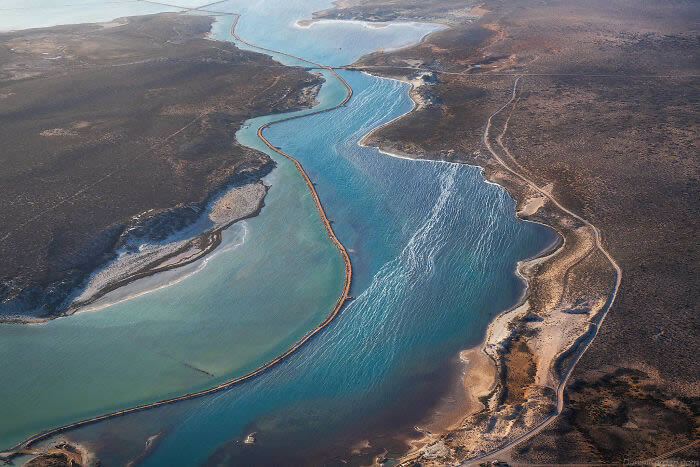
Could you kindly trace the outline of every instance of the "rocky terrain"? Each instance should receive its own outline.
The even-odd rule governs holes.
[[[193,259],[217,245],[218,230],[236,220],[227,215],[202,222],[208,208],[234,187],[240,196],[227,202],[240,217],[255,214],[261,206],[265,191],[258,180],[272,169],[274,162],[266,155],[237,144],[234,134],[247,118],[312,106],[322,78],[303,69],[283,66],[264,55],[239,50],[232,44],[207,39],[213,18],[203,16],[162,14],[116,20],[110,23],[55,27],[0,34],[0,138],[3,142],[0,216],[3,220],[0,233],[0,320],[31,320],[51,318],[69,311],[72,298],[91,290],[90,298],[99,295],[94,282],[86,283],[94,271],[113,264],[118,252],[137,252],[142,244],[160,244],[199,223],[206,227],[186,238],[189,242],[139,260],[99,284],[113,288],[169,264],[176,257]]]

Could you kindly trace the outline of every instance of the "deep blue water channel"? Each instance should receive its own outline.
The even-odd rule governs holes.
[[[335,111],[273,125],[264,133],[271,142],[300,161],[314,183],[336,233],[349,252],[354,270],[351,294],[356,297],[330,326],[286,361],[261,376],[228,391],[82,428],[64,435],[90,447],[106,465],[120,465],[141,455],[146,438],[157,435],[150,451],[139,460],[145,465],[241,464],[286,464],[337,459],[350,452],[352,444],[368,438],[377,450],[396,448],[391,433],[415,423],[444,395],[458,351],[479,343],[491,318],[518,302],[525,285],[514,275],[516,262],[538,254],[557,237],[549,228],[515,219],[514,202],[501,187],[484,182],[480,169],[466,165],[396,158],[357,144],[372,129],[412,110],[408,84],[356,72],[340,71],[355,91],[350,103]],[[239,34],[252,42],[334,65],[349,63],[362,54],[379,47],[400,46],[427,32],[421,25],[372,29],[356,24],[317,24],[304,30],[293,23],[328,5],[324,2],[233,2],[216,5],[217,10],[243,12]],[[272,187],[261,216],[282,210],[287,198],[311,199],[308,192],[282,189],[288,177],[296,176],[290,163],[272,153],[279,166],[268,180]],[[284,257],[273,267],[284,272],[285,284],[260,279],[259,295],[279,287],[310,286],[306,272]],[[342,99],[344,88],[327,72],[319,106],[330,106]],[[251,120],[237,135],[239,142],[265,151],[254,130],[274,116]],[[211,34],[218,39],[229,40],[230,18],[220,17]],[[290,218],[275,235],[292,239],[300,227]],[[256,443],[248,445],[241,442],[249,432],[256,432]],[[247,245],[256,245],[254,236],[246,238]]]

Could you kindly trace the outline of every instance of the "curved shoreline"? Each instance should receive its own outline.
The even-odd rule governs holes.
[[[548,227],[557,233],[557,238],[534,256],[517,262],[514,269],[514,274],[525,286],[521,295],[514,304],[496,315],[487,326],[483,339],[480,343],[460,351],[460,358],[468,367],[464,373],[460,374],[459,379],[466,378],[479,364],[463,360],[461,356],[469,354],[482,359],[481,366],[486,365],[492,373],[487,386],[471,386],[467,395],[468,408],[461,414],[457,423],[450,425],[446,429],[430,432],[416,428],[424,433],[424,437],[414,440],[408,441],[409,449],[401,458],[400,465],[405,465],[419,456],[422,448],[439,438],[440,433],[446,434],[457,428],[462,421],[477,412],[476,405],[481,403],[480,399],[485,396],[490,397],[497,388],[499,381],[499,363],[496,357],[487,351],[490,338],[493,334],[493,328],[502,318],[526,305],[531,292],[530,281],[522,271],[530,265],[543,261],[555,256],[563,250],[566,244],[566,235],[554,226],[535,220],[522,218],[520,214],[516,209],[515,217],[524,222],[530,222]],[[394,154],[377,147],[380,153],[392,157],[420,162],[465,165],[480,169],[484,183],[496,185],[508,191],[503,185],[489,180],[483,167],[460,161],[449,161],[426,158],[417,158],[399,154]],[[401,79],[381,76],[381,78],[404,82],[410,84],[409,96],[413,103],[413,108],[408,112],[372,129],[359,140],[358,144],[364,147],[375,147],[364,143],[376,132],[406,117],[418,108],[418,104],[411,95],[410,91],[417,87],[410,81]],[[488,129],[491,119],[513,102],[512,98],[489,117],[483,138],[488,138]],[[361,72],[373,76],[370,72],[361,69]],[[508,446],[497,449],[492,455],[502,450]]]
[[[254,210],[250,213],[232,220],[194,237],[180,248],[166,255],[155,260],[138,271],[103,287],[87,299],[81,302],[73,302],[62,315],[47,319],[46,321],[66,317],[85,312],[94,311],[113,305],[115,303],[106,303],[93,306],[94,303],[106,295],[135,281],[160,273],[184,267],[208,256],[222,243],[222,232],[238,222],[258,216],[265,204],[263,195],[259,200]],[[167,264],[170,260],[191,249],[194,242],[204,243],[203,247],[193,254],[179,261]],[[152,290],[147,290],[138,294],[137,297],[173,284],[169,282],[159,286]],[[264,185],[266,194],[268,188]]]
[[[476,456],[467,458],[462,461],[468,463],[496,458],[521,443],[530,439],[549,425],[560,415],[564,408],[564,391],[576,365],[596,337],[617,296],[622,281],[622,269],[603,246],[601,232],[592,223],[563,206],[552,195],[512,168],[497,155],[489,141],[489,132],[493,118],[499,114],[515,101],[519,81],[524,75],[516,75],[509,100],[488,117],[482,136],[482,142],[499,165],[553,204],[555,208],[579,221],[594,232],[594,247],[566,271],[565,278],[573,267],[595,251],[600,251],[615,271],[615,282],[595,322],[591,322],[588,327],[570,347],[562,350],[553,362],[558,365],[565,357],[575,355],[565,370],[555,389],[556,401],[555,410],[526,432],[506,441],[499,446]],[[495,367],[495,377],[487,390],[476,388],[474,392],[481,390],[486,397],[491,397],[496,389],[500,380],[499,372],[500,364],[497,358],[502,353],[497,350],[495,355],[488,351],[495,346],[489,341],[495,333],[494,328],[500,321],[505,320],[504,326],[514,321],[506,316],[526,305],[531,291],[530,281],[521,271],[528,266],[555,256],[563,251],[566,241],[566,235],[553,225],[529,219],[523,219],[517,210],[515,214],[518,219],[544,225],[558,233],[560,241],[547,247],[536,256],[517,262],[515,274],[527,284],[523,294],[516,304],[496,315],[488,326],[483,340],[480,344],[465,349],[461,352],[470,352],[486,359]],[[411,443],[410,450],[399,459],[399,465],[409,465],[420,458],[422,448],[436,441],[455,429],[449,428],[440,433],[433,433]],[[395,157],[415,160],[472,165],[465,162],[455,162],[424,158],[415,158],[386,152],[379,149],[383,153]],[[360,144],[364,145],[365,140],[378,130],[411,114],[408,112],[372,130],[361,139]],[[484,167],[473,165],[482,169],[485,182],[496,184],[506,189],[504,185],[488,180]],[[496,141],[508,152],[501,142],[507,125]],[[471,411],[465,414],[464,419],[477,412]],[[399,79],[399,81],[409,82],[413,91],[414,85],[408,81]],[[415,100],[413,111],[418,107]],[[363,73],[370,73],[362,68]]]
[[[254,378],[282,361],[300,348],[335,319],[349,297],[352,273],[352,266],[347,251],[335,234],[327,217],[313,184],[301,165],[295,158],[272,145],[262,134],[264,129],[274,124],[331,111],[344,106],[353,95],[352,87],[331,67],[323,65],[286,53],[257,46],[242,39],[234,31],[240,17],[239,13],[227,13],[204,10],[200,7],[195,10],[214,14],[235,16],[231,29],[232,36],[237,40],[253,48],[290,57],[329,71],[346,87],[346,95],[342,102],[329,108],[284,118],[266,123],[258,129],[257,135],[270,149],[292,161],[303,178],[313,197],[322,222],[329,237],[339,251],[344,262],[345,270],[345,278],[342,292],[332,310],[322,322],[307,333],[286,351],[275,358],[263,364],[251,372],[204,390],[189,393],[176,397],[136,406],[92,417],[40,432],[25,439],[14,446],[0,453],[0,459],[8,460],[20,454],[34,444],[61,433],[80,427],[100,422],[105,420],[178,402],[197,398],[231,388],[235,385]]]
[[[274,124],[334,110],[346,104],[352,96],[353,90],[348,84],[332,67],[326,66],[286,53],[254,45],[238,37],[234,30],[241,16],[235,13],[210,12],[222,15],[236,15],[231,28],[231,34],[237,40],[256,49],[282,55],[305,62],[328,71],[338,78],[346,88],[348,94],[340,104],[329,108],[269,122],[258,128],[257,135],[270,149],[292,161],[304,180],[312,194],[315,204],[328,235],[340,252],[345,264],[345,281],[342,293],[329,315],[314,329],[308,332],[296,343],[284,353],[250,373],[235,379],[227,381],[212,388],[157,402],[146,404],[84,420],[40,433],[15,446],[15,452],[9,452],[10,457],[17,454],[17,450],[26,448],[32,444],[50,437],[58,433],[118,416],[198,397],[229,388],[238,383],[257,376],[296,351],[336,317],[347,299],[351,283],[352,267],[345,248],[335,235],[326,215],[321,202],[311,181],[301,165],[295,158],[272,145],[263,135],[265,129]],[[563,397],[559,397],[559,388],[562,390],[576,363],[595,337],[595,333],[571,365],[566,377],[557,389],[557,413],[537,426],[528,436],[532,436],[555,418],[561,410],[559,406],[563,401]],[[489,150],[505,168],[515,173],[506,166],[491,149],[488,139],[488,131],[492,118],[508,106],[514,100],[518,79],[514,85],[512,98],[502,107],[489,117],[484,134],[484,140]],[[544,192],[543,194],[562,209],[593,228],[596,234],[596,245],[615,266],[614,260],[602,248],[598,230],[588,222],[565,209]],[[515,273],[522,277],[519,271],[521,265],[558,252],[565,242],[560,242],[552,251],[550,246],[535,257],[518,263]],[[622,273],[618,269],[617,282],[613,296],[609,298],[596,330],[602,322],[616,295]],[[519,303],[496,316],[489,327],[500,317],[510,312],[527,299],[529,286]],[[498,448],[499,451],[525,440],[524,435]],[[376,130],[405,116],[408,112],[370,131],[361,142]],[[411,158],[413,160],[419,160],[446,163],[465,163]],[[208,12],[200,7],[195,10]],[[8,453],[0,453],[0,459]]]
[[[236,223],[258,216],[265,205],[264,200],[269,187],[263,184],[265,195],[260,198],[254,210],[247,214],[229,221],[190,239],[186,244],[174,251],[155,260],[138,271],[112,283],[108,284],[84,301],[72,304],[68,309],[65,314],[47,319],[41,323],[57,319],[66,318],[78,314],[100,310],[171,286],[201,271],[208,260],[222,243],[222,232]],[[195,270],[184,274],[168,281],[116,300],[94,304],[108,294],[138,280],[157,274],[182,268],[203,259],[203,264],[198,266]],[[174,258],[192,249],[192,245],[197,242],[204,242],[204,246],[192,254],[178,261],[169,262]]]
[[[492,119],[516,101],[518,83],[525,74],[515,74],[509,100],[488,117],[481,139],[489,153],[500,166],[554,205],[554,208],[575,219],[592,230],[594,241],[591,249],[566,270],[563,281],[565,293],[569,271],[598,250],[610,264],[615,272],[615,282],[595,321],[591,321],[571,346],[559,350],[552,364],[560,370],[561,378],[555,387],[556,409],[526,432],[504,442],[499,446],[476,456],[466,458],[462,462],[470,462],[493,459],[534,436],[553,422],[564,410],[564,391],[576,365],[596,337],[617,296],[622,281],[622,269],[604,247],[601,232],[592,223],[565,207],[550,194],[518,171],[511,168],[493,149],[489,140],[489,135]],[[557,233],[559,241],[548,246],[535,256],[518,262],[515,269],[516,276],[524,282],[526,287],[520,299],[512,306],[495,316],[487,327],[483,341],[479,344],[462,350],[484,358],[495,368],[494,377],[489,387],[473,387],[469,395],[481,392],[482,397],[493,397],[501,378],[499,373],[502,365],[499,359],[504,352],[496,346],[509,338],[510,334],[491,341],[496,333],[494,329],[505,319],[505,326],[520,319],[523,313],[515,313],[523,307],[527,307],[531,291],[530,279],[523,272],[527,267],[553,257],[564,251],[568,236],[556,226],[542,221],[522,218],[520,211],[516,210],[515,215],[518,219],[546,226]],[[439,433],[424,434],[424,437],[410,443],[409,451],[399,458],[400,465],[407,465],[421,456],[421,449],[439,439]],[[379,151],[392,157],[422,161],[469,165],[480,168],[485,182],[498,185],[510,192],[506,186],[489,180],[484,167],[466,162],[413,157],[387,152],[378,147]],[[411,87],[409,94],[414,105],[411,111],[373,129],[361,138],[359,144],[365,146],[365,142],[377,131],[406,117],[419,107],[410,92],[417,87],[411,80],[392,77],[387,78],[409,83]],[[502,140],[510,119],[509,115],[502,132],[495,140],[512,159]],[[477,412],[471,408],[464,413],[463,421]],[[574,356],[565,368],[560,368],[565,359]],[[442,430],[443,436],[453,431],[456,426]],[[356,70],[372,75],[365,67],[359,66]],[[472,397],[472,402],[479,402],[477,397]],[[343,69],[355,69],[351,65]],[[513,312],[516,316],[508,317]]]
[[[590,329],[580,336],[586,342],[582,349],[578,349],[580,342],[575,342],[572,348],[576,355],[566,370],[563,377],[556,388],[556,410],[541,422],[523,434],[493,450],[478,456],[466,460],[469,461],[476,461],[499,454],[534,436],[554,421],[562,413],[564,406],[564,392],[568,381],[576,365],[596,337],[617,296],[622,281],[622,269],[602,244],[602,236],[598,228],[584,218],[566,208],[552,195],[540,187],[531,180],[513,169],[500,158],[492,148],[488,140],[492,118],[501,112],[515,100],[517,93],[517,86],[522,76],[517,76],[513,83],[511,98],[500,108],[489,117],[483,135],[483,142],[493,157],[501,166],[555,205],[558,209],[581,222],[587,227],[593,230],[595,239],[595,248],[600,251],[610,263],[615,271],[615,284],[599,315],[597,322],[591,324],[593,331],[588,339],[586,334],[590,333]],[[565,349],[562,355],[558,356],[558,361],[570,349]]]
[[[79,301],[74,297],[66,298],[64,311],[52,316],[38,318],[20,315],[0,316],[0,324],[42,325],[58,319],[68,318],[78,314],[102,309],[127,300],[122,298],[116,302],[101,303],[95,306],[94,303],[114,291],[139,280],[161,273],[181,268],[207,257],[216,250],[222,241],[222,232],[238,222],[253,218],[259,215],[265,205],[265,198],[269,187],[263,184],[265,188],[265,193],[250,212],[197,234],[187,239],[183,245],[152,260],[135,271],[124,276],[108,282],[86,298]],[[87,277],[87,285],[95,275],[105,270],[110,266],[119,263],[119,258],[96,269]],[[174,258],[192,249],[196,242],[203,246],[196,248],[196,252],[178,261],[169,262]],[[173,284],[169,282],[142,292],[135,296],[146,294]],[[85,290],[82,286],[77,289],[77,296]],[[230,186],[222,191],[231,190]]]

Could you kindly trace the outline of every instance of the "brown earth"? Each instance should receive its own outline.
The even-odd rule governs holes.
[[[66,443],[59,443],[33,458],[28,461],[23,465],[26,467],[78,467],[85,465],[84,454],[80,448]]]
[[[418,453],[409,462],[440,464],[457,462],[486,452],[530,430],[552,412],[552,390],[581,347],[588,325],[596,323],[614,281],[610,264],[592,248],[592,233],[497,163],[481,140],[487,118],[509,100],[516,77],[522,75],[513,103],[494,116],[488,141],[505,163],[601,230],[605,247],[623,270],[621,289],[596,338],[576,366],[568,385],[566,408],[553,424],[508,452],[499,452],[496,457],[524,463],[607,462],[640,461],[682,448],[697,439],[700,395],[697,274],[698,190],[698,102],[700,83],[697,22],[700,7],[693,1],[654,3],[632,0],[579,2],[565,0],[465,3],[406,0],[352,0],[314,16],[385,21],[395,19],[425,20],[446,23],[450,28],[430,35],[419,45],[388,53],[374,53],[361,59],[351,67],[407,80],[423,74],[424,84],[411,92],[421,108],[372,134],[365,143],[408,156],[459,161],[484,166],[486,177],[506,187],[518,202],[521,217],[548,223],[562,234],[566,243],[554,257],[525,267],[530,289],[526,310],[513,315],[509,331],[512,341],[494,356],[500,363],[499,383],[489,408],[442,437],[438,456]],[[672,455],[679,460],[697,459],[697,444]],[[484,15],[474,22],[456,17],[468,7]],[[529,358],[521,344],[525,342],[537,367],[534,382],[529,377]]]
[[[505,367],[509,370],[506,374],[505,386],[506,390],[504,404],[520,404],[526,402],[525,391],[530,385],[534,384],[536,368],[533,355],[525,341],[521,338],[511,343],[508,351],[504,356],[506,363]]]
[[[117,20],[105,26],[97,24],[55,27],[0,34],[0,139],[3,143],[0,183],[0,256],[0,320],[13,316],[52,317],[66,309],[65,299],[93,270],[113,257],[113,251],[123,243],[124,232],[156,241],[196,220],[206,203],[225,187],[259,181],[275,165],[267,155],[238,145],[234,137],[236,130],[250,117],[310,107],[322,79],[300,68],[284,67],[266,56],[237,49],[233,44],[206,39],[212,17],[165,14]]]

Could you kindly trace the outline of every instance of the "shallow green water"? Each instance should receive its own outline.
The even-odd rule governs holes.
[[[109,465],[119,465],[139,452],[146,437],[161,432],[160,442],[146,462],[152,465],[188,465],[207,462],[244,464],[302,462],[317,455],[320,446],[342,445],[361,435],[388,429],[388,419],[398,418],[408,423],[440,393],[435,387],[458,351],[479,341],[491,317],[516,302],[524,287],[514,274],[514,263],[538,252],[556,238],[552,230],[514,218],[514,203],[500,187],[484,182],[479,170],[470,166],[398,159],[358,145],[359,139],[373,128],[412,109],[406,84],[353,72],[341,72],[356,91],[350,103],[336,111],[273,126],[265,132],[269,140],[300,160],[314,183],[339,238],[349,250],[354,270],[352,293],[356,298],[332,325],[282,365],[248,383],[216,395],[88,427],[66,435],[90,446]],[[326,316],[341,289],[343,268],[336,248],[327,240],[309,193],[291,163],[273,155],[280,165],[265,181],[272,185],[261,215],[228,229],[221,249],[199,272],[171,286],[107,308],[39,326],[0,326],[0,349],[8,358],[2,369],[13,376],[0,409],[11,416],[0,422],[0,440],[4,446],[37,430],[115,408],[186,392],[239,374],[276,355]],[[375,48],[401,46],[435,28],[419,25],[375,29],[352,23],[318,25],[303,30],[294,23],[327,6],[327,2],[234,1],[216,5],[217,10],[243,12],[238,33],[247,40],[325,63],[344,64]],[[278,116],[251,120],[237,135],[241,143],[264,150],[254,131],[259,125]],[[329,77],[320,97],[322,107],[341,101],[345,88]],[[114,295],[135,293],[171,279],[166,274],[133,285]],[[221,17],[211,33],[218,39],[228,39],[231,18]],[[259,442],[250,447],[237,443],[248,431],[258,431]]]
[[[266,206],[261,216],[234,225],[224,233],[224,242],[214,255],[180,270],[153,276],[112,293],[100,302],[116,301],[173,282],[177,284],[101,309],[38,325],[0,325],[0,370],[5,375],[0,402],[0,446],[7,447],[33,433],[101,413],[206,388],[249,371],[280,354],[326,317],[337,299],[343,283],[344,269],[336,248],[329,242],[309,193],[293,165],[285,159],[276,157],[279,167],[264,180],[273,187],[266,199]],[[68,22],[107,20],[119,16],[171,10],[132,2],[108,3],[102,11],[93,3],[78,2],[63,8],[40,1],[1,7],[23,6],[0,19],[0,29]],[[320,106],[332,106],[344,97],[346,90],[335,83],[323,89]],[[239,138],[247,144],[262,149],[253,127]],[[271,119],[257,119],[255,126]],[[56,10],[57,17],[43,16]],[[192,1],[177,4],[196,6]]]

